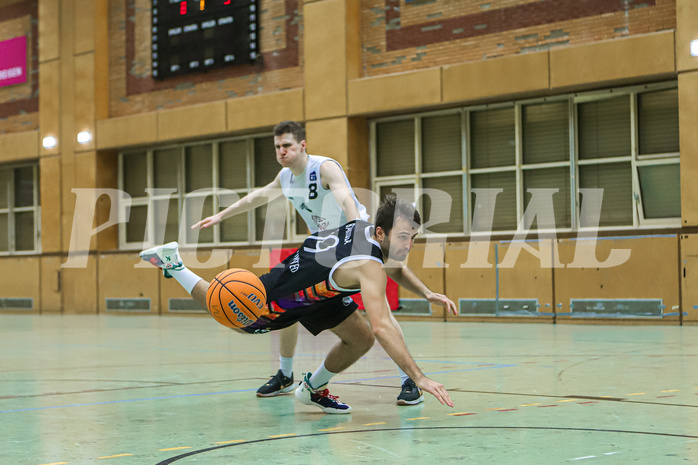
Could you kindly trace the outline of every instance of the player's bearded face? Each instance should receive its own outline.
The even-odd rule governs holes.
[[[389,259],[397,261],[404,261],[407,257],[414,243],[414,239],[417,234],[418,228],[414,227],[413,223],[405,218],[401,217],[397,217],[394,221],[393,227],[388,235],[383,235],[383,239],[381,243],[381,248],[383,252]]]
[[[284,167],[288,167],[294,164],[299,158],[304,150],[305,150],[306,144],[305,140],[298,142],[292,134],[288,133],[273,137],[274,141],[277,161]]]

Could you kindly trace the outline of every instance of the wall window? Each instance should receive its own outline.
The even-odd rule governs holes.
[[[0,166],[0,255],[6,255],[26,253],[36,253],[40,251],[39,232],[40,210],[38,165],[35,163],[29,164]]]
[[[678,90],[675,82],[452,110],[376,120],[371,123],[372,144],[371,148],[373,189],[380,194],[397,191],[413,199],[421,210],[427,232],[465,234],[482,232],[511,233],[519,229],[571,231],[587,227],[614,229],[680,225]],[[446,193],[451,199],[433,197],[434,189]],[[594,196],[597,189],[603,189],[603,197]]]
[[[229,217],[215,227],[191,231],[190,226],[200,220],[226,208],[240,198],[272,181],[281,168],[276,161],[272,134],[219,140],[120,153],[119,187],[124,194],[120,204],[121,219],[129,218],[120,224],[120,247],[125,248],[140,248],[144,243],[151,244],[175,241],[188,245],[246,244],[267,241],[291,240],[296,241],[307,235],[301,227],[295,228],[295,216],[283,197],[253,211]],[[298,228],[296,235],[288,233]]]

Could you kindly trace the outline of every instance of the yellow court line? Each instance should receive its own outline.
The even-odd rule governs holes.
[[[335,428],[331,428],[319,429],[318,431],[324,432],[325,431],[332,431],[345,429],[345,427],[333,427]]]
[[[507,407],[498,407],[496,408],[485,409],[488,411],[491,411],[502,410],[506,408]]]
[[[676,389],[673,389],[669,390],[662,390],[661,392],[665,393],[674,392],[679,392],[682,390]]]
[[[639,393],[630,393],[625,395],[631,396],[642,395],[647,394],[643,392]]]
[[[276,438],[285,437],[296,436],[296,433],[286,433],[288,434],[284,434],[268,436],[268,438]]]
[[[238,443],[244,442],[247,441],[243,439],[240,439],[236,440],[232,440],[228,441],[216,442],[213,444],[221,444]]]
[[[410,418],[405,421],[410,421],[426,419],[431,418],[429,417],[413,417],[415,418]]]
[[[536,406],[541,404],[539,403],[531,403],[527,404],[522,404],[519,406]]]
[[[574,402],[578,400],[579,399],[567,399],[563,400],[559,400],[556,402],[560,403],[569,402]]]
[[[364,426],[371,426],[378,425],[387,424],[387,422],[377,422],[373,423],[368,423],[362,425]]]
[[[458,412],[454,413],[450,413],[446,415],[453,416],[463,416],[472,415],[475,413],[467,412]]]
[[[122,457],[129,456],[131,456],[135,455],[130,453],[126,453],[124,454],[119,454],[115,455],[98,457],[98,459],[106,459]]]
[[[62,465],[70,463],[68,462],[53,462],[55,463],[40,464],[43,465]]]
[[[613,396],[606,395],[604,396],[599,396],[602,398],[613,398]]]
[[[192,448],[189,446],[183,446],[179,447],[175,447],[171,448],[159,449],[159,451],[171,451],[176,450],[187,449]]]

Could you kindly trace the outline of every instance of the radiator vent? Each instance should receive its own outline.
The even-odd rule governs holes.
[[[595,299],[571,299],[570,303],[571,313],[571,317],[582,318],[663,318],[664,305],[661,299],[609,299],[605,300]]]
[[[138,312],[150,312],[151,308],[151,298],[106,298],[106,311],[115,311]]]
[[[170,298],[169,301],[168,308],[169,312],[184,313],[201,313],[205,314],[209,312],[204,308],[203,308],[199,302],[193,299],[189,298]]]
[[[29,311],[33,310],[33,298],[0,298],[0,310],[12,310]]]
[[[430,303],[424,299],[399,299],[399,306],[397,310],[392,313],[402,315],[432,315]]]
[[[537,299],[459,299],[459,314],[463,316],[514,316],[535,317],[540,316],[538,309],[539,305]]]

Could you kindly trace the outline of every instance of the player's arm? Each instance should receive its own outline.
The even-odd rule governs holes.
[[[320,170],[321,184],[331,191],[337,203],[341,206],[348,221],[352,221],[361,218],[355,201],[352,195],[351,190],[347,183],[344,173],[338,164],[333,161],[327,161],[321,164]]]
[[[433,292],[402,262],[398,262],[389,260],[385,268],[388,275],[402,287],[414,293],[423,297],[431,303],[446,307],[453,315],[457,315],[458,311],[454,302],[444,295]]]
[[[219,223],[226,217],[236,215],[256,208],[269,203],[283,194],[281,187],[280,178],[281,171],[274,180],[265,186],[250,193],[229,206],[227,208],[192,225],[191,229],[197,228],[201,229],[209,227]]]
[[[382,265],[374,261],[368,261],[360,266],[359,275],[362,296],[368,319],[375,337],[391,358],[419,387],[433,395],[443,404],[453,407],[453,403],[443,385],[427,378],[419,368],[409,353],[399,325],[390,312],[385,293],[387,278]]]

